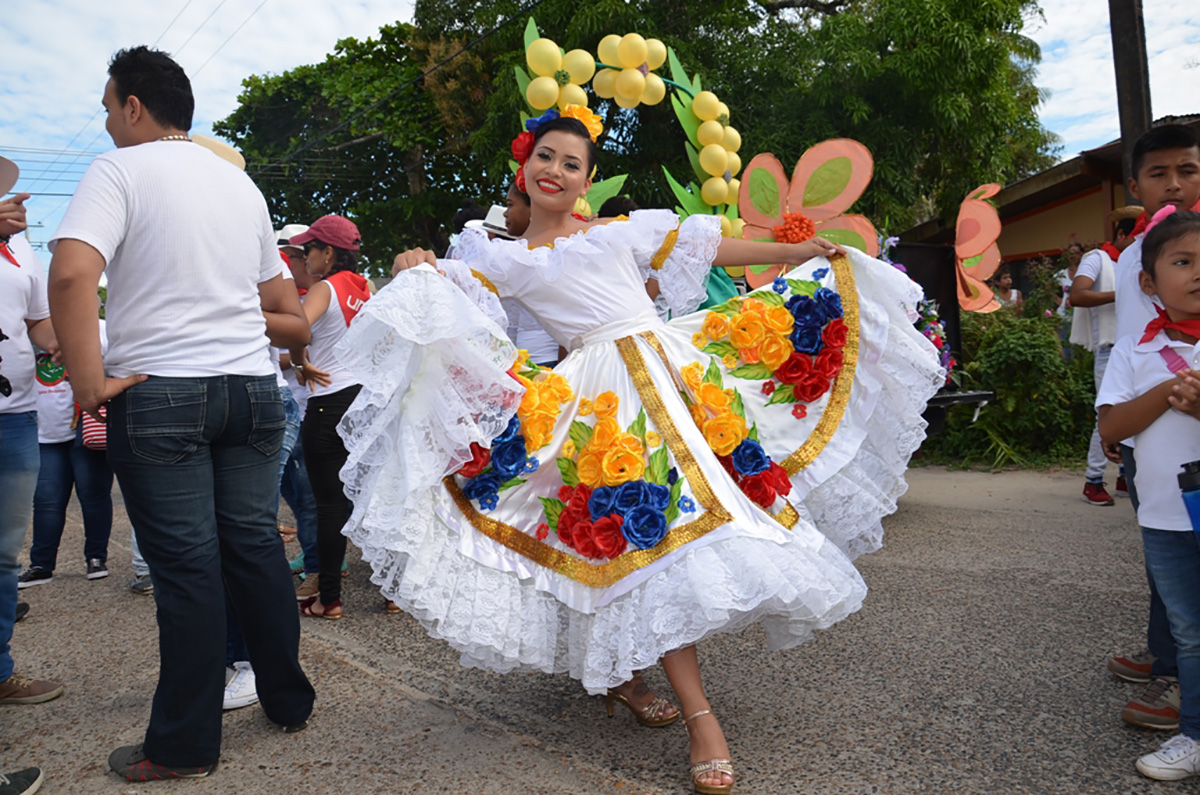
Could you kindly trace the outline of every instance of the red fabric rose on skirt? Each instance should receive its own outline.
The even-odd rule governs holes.
[[[793,384],[793,394],[799,400],[806,403],[810,403],[818,399],[830,389],[830,380],[815,370],[811,370],[802,376],[799,381]]]
[[[827,324],[822,333],[822,341],[825,347],[840,348],[846,346],[847,336],[847,329],[843,318],[836,318]]]
[[[844,355],[840,349],[826,347],[817,357],[814,364],[814,370],[827,379],[832,380],[837,377],[841,370],[844,362]]]
[[[812,371],[813,362],[812,357],[794,351],[775,372],[774,376],[784,383],[794,385]]]
[[[627,546],[627,541],[621,530],[623,520],[619,515],[614,514],[601,518],[592,524],[591,536],[592,540],[600,554],[606,558],[611,559],[615,558],[624,552]]]
[[[753,501],[763,507],[768,507],[776,500],[776,490],[774,486],[774,476],[769,468],[755,475],[744,478],[741,484],[742,491]]]
[[[491,451],[475,442],[471,442],[470,447],[472,455],[472,460],[463,465],[457,473],[468,478],[473,478],[479,475],[489,464]]]

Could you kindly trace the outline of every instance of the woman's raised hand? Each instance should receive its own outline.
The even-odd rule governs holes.
[[[406,270],[427,263],[436,267],[437,259],[433,252],[419,248],[414,248],[397,255],[394,259],[392,270],[392,277],[396,276],[401,271]]]

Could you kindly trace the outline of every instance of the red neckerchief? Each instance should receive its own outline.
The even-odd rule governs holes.
[[[1115,262],[1119,260],[1121,252],[1110,242],[1105,242],[1099,247]]]
[[[10,250],[6,241],[0,241],[0,253],[14,265],[19,268],[21,267],[14,254]]]
[[[1162,307],[1155,306],[1157,317],[1148,323],[1139,344],[1149,342],[1161,331],[1165,329],[1173,329],[1194,338],[1200,338],[1200,319],[1171,321]]]
[[[298,295],[302,297],[306,295],[308,291],[308,289],[302,288],[297,288]]]
[[[1135,223],[1135,227],[1131,233],[1135,237],[1145,232],[1150,220],[1144,211],[1138,218]],[[1196,200],[1198,201],[1191,207],[1191,211],[1200,211],[1200,200]]]
[[[362,276],[351,271],[340,271],[325,279],[334,286],[337,299],[345,321],[348,326],[366,301],[371,297],[367,280]]]

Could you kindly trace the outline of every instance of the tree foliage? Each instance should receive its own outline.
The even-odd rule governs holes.
[[[1035,0],[848,0],[591,0],[587,3],[542,0],[534,12],[540,30],[564,48],[594,51],[603,34],[636,31],[659,38],[731,108],[731,123],[743,133],[742,162],[761,151],[772,151],[788,164],[809,146],[830,137],[853,137],[872,149],[876,163],[874,180],[855,209],[895,230],[933,212],[951,215],[964,194],[983,181],[1014,181],[1052,163],[1053,140],[1035,116],[1041,96],[1032,79],[1038,47],[1020,34],[1024,18],[1039,12]],[[277,75],[247,78],[239,109],[216,128],[243,150],[278,222],[306,222],[326,212],[345,212],[359,221],[368,252],[378,263],[405,245],[444,246],[450,218],[462,200],[499,201],[509,178],[509,145],[525,105],[511,68],[523,62],[524,3],[516,0],[417,0],[413,25],[385,26],[374,39],[344,39],[324,62]],[[627,112],[592,96],[591,105],[606,119],[597,178],[628,172],[627,192],[643,206],[675,206],[661,167],[681,176],[691,172],[681,133],[668,102]],[[421,75],[469,43],[470,50]]]

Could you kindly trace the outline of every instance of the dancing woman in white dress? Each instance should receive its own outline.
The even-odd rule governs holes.
[[[341,474],[355,510],[344,532],[362,548],[382,592],[462,653],[463,664],[503,672],[521,669],[571,673],[592,693],[605,693],[660,660],[680,703],[691,744],[692,780],[697,792],[727,793],[735,782],[728,746],[704,692],[694,643],[710,635],[762,623],[771,649],[791,648],[858,609],[867,590],[849,556],[879,546],[879,518],[894,509],[908,458],[924,436],[920,410],[944,378],[934,349],[910,325],[919,288],[888,266],[818,238],[790,245],[723,238],[717,217],[642,211],[606,225],[581,222],[570,214],[576,198],[587,192],[596,152],[587,127],[572,118],[540,125],[524,172],[533,215],[524,241],[488,241],[483,234],[463,234],[453,262],[416,249],[396,257],[396,279],[365,306],[337,351],[365,387],[339,427],[351,456]],[[764,262],[803,266],[764,291],[697,313],[709,268]],[[552,372],[527,363],[505,338],[499,298],[517,299],[570,354]],[[677,319],[662,323],[644,286],[653,278]]]

